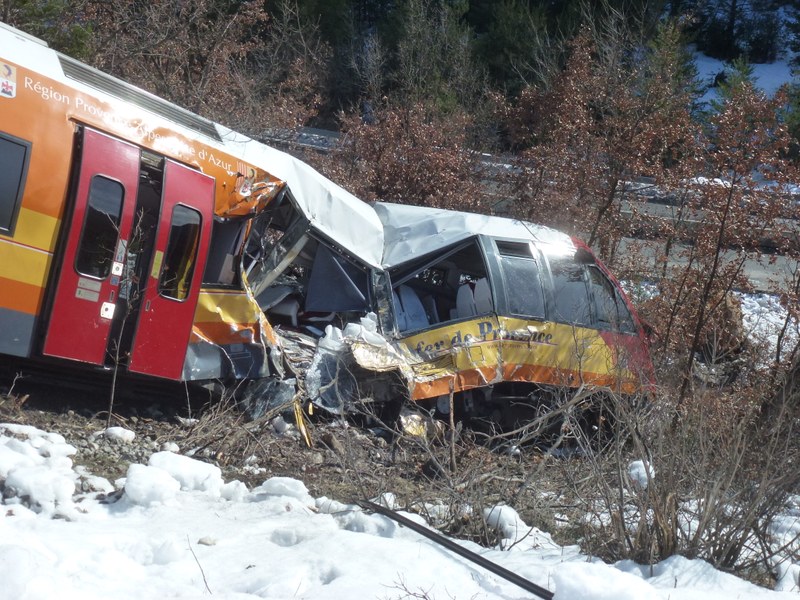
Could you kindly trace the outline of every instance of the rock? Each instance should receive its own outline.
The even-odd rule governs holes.
[[[343,455],[345,453],[345,449],[341,442],[329,432],[327,432],[322,435],[320,439],[320,443],[335,453],[339,455]]]

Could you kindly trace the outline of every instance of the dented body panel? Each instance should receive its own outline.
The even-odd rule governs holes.
[[[188,380],[279,374],[280,360],[266,360],[279,354],[279,344],[240,272],[241,254],[250,221],[286,188],[286,182],[267,172],[266,165],[246,161],[238,153],[240,146],[227,143],[223,128],[56,52],[35,39],[0,23],[0,139],[4,185],[0,205],[0,353],[22,357],[52,357],[107,369],[118,367],[151,376]],[[93,336],[92,352],[82,352],[74,338]],[[118,173],[123,153],[129,166],[123,179]],[[97,139],[106,145],[90,156]],[[64,280],[61,297],[56,295],[57,281]],[[112,229],[101,227],[107,219]]]
[[[603,389],[631,395],[651,387],[654,378],[643,327],[620,285],[584,243],[549,228],[517,220],[444,210],[378,203],[376,209],[385,227],[384,265],[392,282],[395,313],[395,345],[405,358],[410,397],[416,401],[508,383],[571,389],[584,388]]]

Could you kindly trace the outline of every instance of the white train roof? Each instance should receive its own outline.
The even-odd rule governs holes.
[[[574,243],[568,235],[550,228],[515,219],[442,209],[378,202],[373,206],[384,227],[384,249],[382,261],[383,268],[390,268],[416,257],[443,249],[468,238],[479,234],[506,239],[536,242],[560,246],[566,251],[574,249]]]
[[[299,209],[315,228],[350,253],[373,267],[380,267],[384,243],[384,230],[381,222],[373,208],[327,178],[304,162],[288,154],[250,139],[242,135],[218,126],[224,142],[229,151],[245,160],[261,167],[271,174],[287,183]]]
[[[299,209],[315,228],[347,251],[373,267],[380,267],[383,248],[383,226],[372,208],[298,159],[192,113],[150,93],[54,51],[43,42],[21,31],[0,23],[0,43],[6,56],[13,56],[20,66],[31,69],[49,78],[113,103],[128,102],[149,113],[172,129],[249,162],[285,182],[289,187]]]
[[[54,80],[63,82],[103,98],[132,103],[169,123],[170,127],[259,167],[287,184],[300,211],[319,232],[370,266],[387,268],[444,248],[478,234],[508,239],[525,240],[559,245],[567,249],[575,247],[568,235],[549,228],[514,219],[440,209],[386,203],[366,204],[297,158],[212,122],[129,84],[56,52],[29,35],[0,23],[0,39],[5,49],[23,64]]]

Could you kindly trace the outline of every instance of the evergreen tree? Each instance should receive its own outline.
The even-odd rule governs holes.
[[[558,49],[551,44],[552,38],[548,32],[546,10],[541,7],[532,8],[526,0],[503,0],[492,4],[488,17],[488,26],[478,41],[478,55],[487,68],[493,83],[498,87],[505,90],[512,95],[516,95],[524,87],[530,85],[541,85],[548,80],[558,60]]]
[[[0,0],[0,20],[6,23],[42,39],[55,49],[69,55],[80,59],[89,57],[89,42],[92,35],[91,24],[85,19],[84,10],[86,2],[82,0]]]
[[[432,110],[443,113],[462,107],[473,108],[483,93],[484,85],[483,72],[473,59],[473,33],[463,20],[467,6],[465,0],[404,0],[393,15],[394,22],[399,24],[399,37],[396,45],[393,78],[400,101],[408,105],[419,103],[425,104]]]

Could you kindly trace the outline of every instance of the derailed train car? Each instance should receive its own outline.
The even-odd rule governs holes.
[[[654,381],[644,328],[618,282],[583,243],[550,228],[507,218],[379,202],[373,206],[383,228],[383,250],[380,269],[371,268],[343,252],[327,247],[313,259],[304,255],[305,245],[277,220],[270,221],[285,236],[274,246],[270,265],[282,265],[282,272],[271,269],[257,296],[272,323],[281,325],[281,335],[297,340],[309,332],[315,341],[308,340],[307,385],[312,401],[332,412],[344,411],[355,398],[390,401],[400,395],[447,412],[452,404],[461,417],[478,417],[506,426],[517,426],[557,400],[579,390],[585,399],[609,393],[628,395],[650,392]],[[283,221],[298,223],[298,217],[286,216]]]
[[[542,390],[589,388],[634,393],[651,384],[652,372],[641,325],[617,283],[586,247],[557,232],[514,220],[387,204],[366,205],[301,162],[55,52],[17,30],[0,26],[0,354],[84,369],[117,370],[136,375],[203,384],[222,383],[241,392],[247,401],[279,402],[300,385],[314,404],[339,413],[365,395],[378,402],[406,399],[436,403],[457,395],[460,411],[483,416],[509,413],[518,399],[535,400]]]

